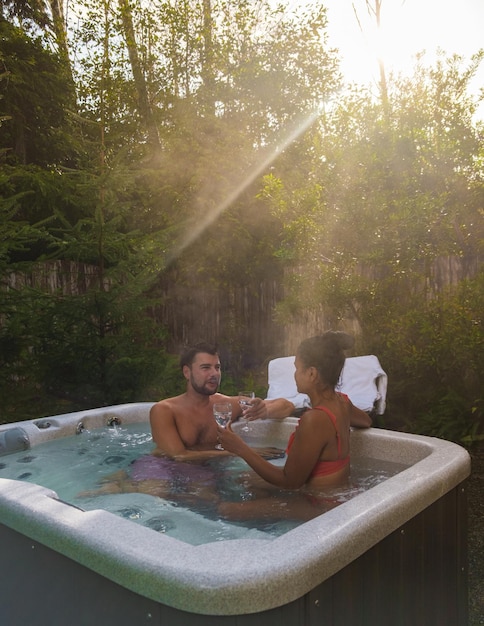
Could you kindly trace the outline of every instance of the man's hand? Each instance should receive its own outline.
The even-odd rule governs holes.
[[[249,421],[252,421],[258,419],[265,419],[268,417],[268,413],[267,409],[266,402],[260,398],[254,398],[249,401],[250,406],[244,409],[241,416]]]
[[[295,410],[294,404],[288,400],[283,398],[262,400],[261,398],[255,398],[250,401],[250,407],[244,410],[241,416],[249,421],[252,421],[258,419],[279,419],[293,415]]]

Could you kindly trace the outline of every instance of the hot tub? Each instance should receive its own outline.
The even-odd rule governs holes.
[[[84,511],[60,501],[54,491],[18,480],[0,479],[0,623],[10,626],[76,624],[129,625],[147,624],[180,625],[337,625],[454,625],[467,623],[466,480],[470,473],[470,457],[464,449],[447,441],[377,429],[351,432],[352,460],[362,457],[405,463],[408,468],[366,492],[275,539],[237,539],[193,546],[102,510]],[[44,441],[100,427],[115,419],[126,423],[147,422],[151,403],[136,403],[96,409],[0,426],[0,455],[32,447]],[[253,422],[264,442],[285,437],[294,427],[294,418]]]

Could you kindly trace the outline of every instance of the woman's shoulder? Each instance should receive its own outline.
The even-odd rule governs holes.
[[[323,405],[319,405],[307,409],[303,415],[300,420],[300,424],[324,426],[324,427],[332,421],[334,421],[335,417],[334,413],[327,407]],[[326,418],[326,419],[322,419],[323,414]],[[328,417],[331,419],[327,419]]]

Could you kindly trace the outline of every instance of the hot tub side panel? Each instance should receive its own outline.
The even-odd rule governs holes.
[[[327,624],[334,626],[389,626],[423,625],[428,626],[453,626],[468,624],[467,490],[466,480],[432,504],[307,595],[309,618],[306,623],[312,626]],[[331,615],[331,621],[325,621],[328,610]]]
[[[467,623],[467,513],[466,482],[457,486],[354,561],[301,598],[278,608],[251,614],[222,616],[200,615],[175,609],[132,592],[58,553],[5,526],[0,524],[0,561],[2,576],[0,587],[0,623],[12,626],[66,624],[73,626],[97,623],[107,626],[131,626],[135,624],[155,624],[161,626],[315,626],[406,626],[411,623],[429,626],[453,626]]]

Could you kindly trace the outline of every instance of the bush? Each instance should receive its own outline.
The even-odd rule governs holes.
[[[444,292],[429,301],[423,294],[402,300],[395,298],[391,304],[372,311],[372,316],[365,320],[370,326],[368,335],[374,337],[366,349],[377,354],[389,376],[388,403],[389,411],[396,420],[401,422],[404,428],[418,433],[446,438],[468,444],[480,437],[483,431],[482,388],[482,376],[484,362],[481,314],[484,309],[484,273],[475,279],[462,282],[457,290]]]

